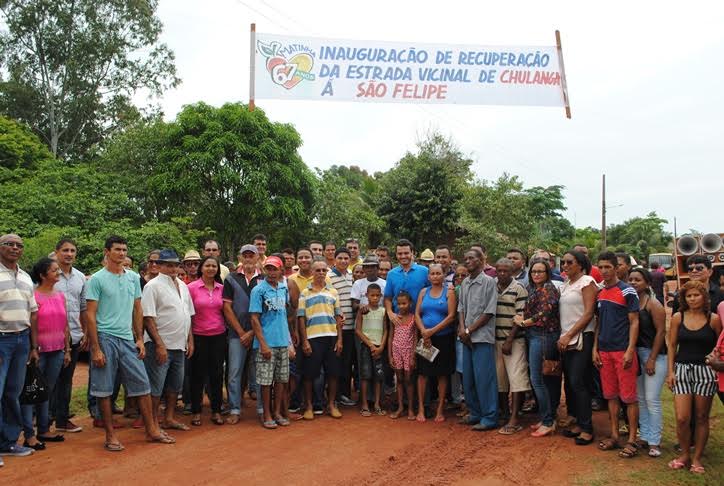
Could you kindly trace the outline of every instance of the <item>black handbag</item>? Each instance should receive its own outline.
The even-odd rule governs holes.
[[[35,363],[31,363],[27,366],[24,384],[23,388],[19,397],[19,402],[24,405],[33,405],[43,403],[49,399],[48,388],[47,382],[39,368]]]

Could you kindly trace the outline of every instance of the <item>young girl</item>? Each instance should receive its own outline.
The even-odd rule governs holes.
[[[677,421],[677,434],[682,452],[680,456],[668,463],[671,469],[689,468],[692,473],[702,474],[706,472],[701,459],[709,434],[709,419],[713,398],[717,391],[717,375],[705,362],[707,355],[715,346],[722,327],[718,316],[710,312],[708,288],[700,281],[690,280],[680,290],[680,312],[675,313],[671,319],[669,335],[667,383],[674,393],[674,402]],[[694,437],[689,427],[693,402],[696,415]],[[693,458],[690,453],[691,442],[695,446]]]
[[[415,367],[415,345],[417,338],[417,333],[413,313],[411,313],[412,301],[410,294],[401,290],[396,299],[400,323],[396,325],[392,322],[394,329],[389,335],[388,349],[390,362],[396,374],[398,409],[389,416],[394,420],[400,417],[404,409],[403,402],[403,382],[408,403],[408,420],[415,420],[414,407],[414,391],[412,379],[412,371]]]

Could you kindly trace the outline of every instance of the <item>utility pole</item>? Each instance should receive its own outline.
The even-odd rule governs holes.
[[[602,214],[601,237],[601,251],[606,251],[607,246],[606,229],[606,178],[604,173],[602,176]]]

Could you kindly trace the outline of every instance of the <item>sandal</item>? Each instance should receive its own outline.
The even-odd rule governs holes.
[[[172,444],[176,443],[176,440],[172,437],[168,435],[164,434],[163,434],[156,437],[146,437],[148,442],[164,444]]]
[[[592,434],[590,438],[586,439],[580,436],[580,435],[574,439],[574,443],[579,446],[581,446],[590,445],[594,440],[594,438]]]
[[[702,465],[696,465],[692,464],[689,469],[689,471],[695,474],[705,474],[706,471],[704,466]]]
[[[263,423],[263,427],[267,429],[275,429],[278,427],[276,422],[273,420],[269,420],[271,421],[264,421]]]
[[[629,459],[635,457],[638,453],[638,445],[634,442],[628,442],[624,447],[618,454],[620,458],[625,458]]]
[[[688,465],[684,462],[677,459],[673,459],[668,463],[668,467],[675,470],[682,469],[686,467]]]
[[[192,418],[191,423],[192,426],[201,426],[202,423],[201,418],[199,415],[198,417],[196,417]]]
[[[222,425],[225,423],[223,419],[220,414],[214,414],[213,416],[212,414],[211,422],[216,425]]]
[[[598,445],[598,448],[603,451],[618,449],[620,448],[620,445],[616,439],[611,438],[607,438],[600,441]]]
[[[371,410],[366,409],[362,409],[361,411],[360,409],[360,414],[364,417],[369,417],[372,415],[370,411]]]
[[[240,419],[240,415],[236,414],[232,414],[226,419],[226,423],[230,425],[235,425],[239,423]]]
[[[186,425],[182,423],[178,422],[173,422],[171,423],[165,423],[161,425],[161,428],[165,429],[174,430],[187,431],[191,429]]]
[[[569,438],[576,438],[580,435],[581,431],[576,432],[569,429],[564,429],[561,433],[564,437]]]
[[[290,420],[286,418],[281,416],[277,416],[274,420],[280,426],[288,426],[291,424]]]
[[[446,418],[443,416],[437,416],[434,418],[434,422],[437,423],[441,423],[446,421]]]
[[[498,430],[499,435],[500,434],[505,435],[512,435],[520,431],[524,428],[520,425],[516,424],[516,425],[507,424]]]
[[[119,452],[124,450],[125,448],[121,443],[106,442],[104,443],[104,447],[107,451],[114,452]]]
[[[374,409],[374,413],[379,416],[384,416],[388,413],[380,407],[375,407]]]

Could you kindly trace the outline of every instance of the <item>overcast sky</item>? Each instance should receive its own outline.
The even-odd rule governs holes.
[[[565,119],[563,108],[380,104],[334,102],[257,100],[272,121],[292,123],[304,139],[300,152],[307,165],[324,169],[334,164],[357,165],[371,172],[388,170],[431,128],[453,137],[460,149],[474,160],[473,170],[480,179],[494,180],[504,172],[519,175],[527,186],[564,184],[568,218],[578,227],[600,227],[600,174],[607,173],[608,224],[655,211],[670,222],[669,231],[676,216],[679,234],[693,228],[703,232],[724,232],[724,220],[721,216],[724,175],[724,64],[724,5],[719,2],[696,3],[611,1],[600,4],[585,2],[374,1],[358,2],[255,0],[161,0],[158,14],[164,24],[163,40],[174,50],[181,86],[166,93],[161,101],[166,117],[171,120],[184,105],[201,101],[220,107],[224,102],[249,101],[249,24],[255,22],[259,32],[304,36],[470,45],[554,45],[554,30],[560,29],[573,118]]]

